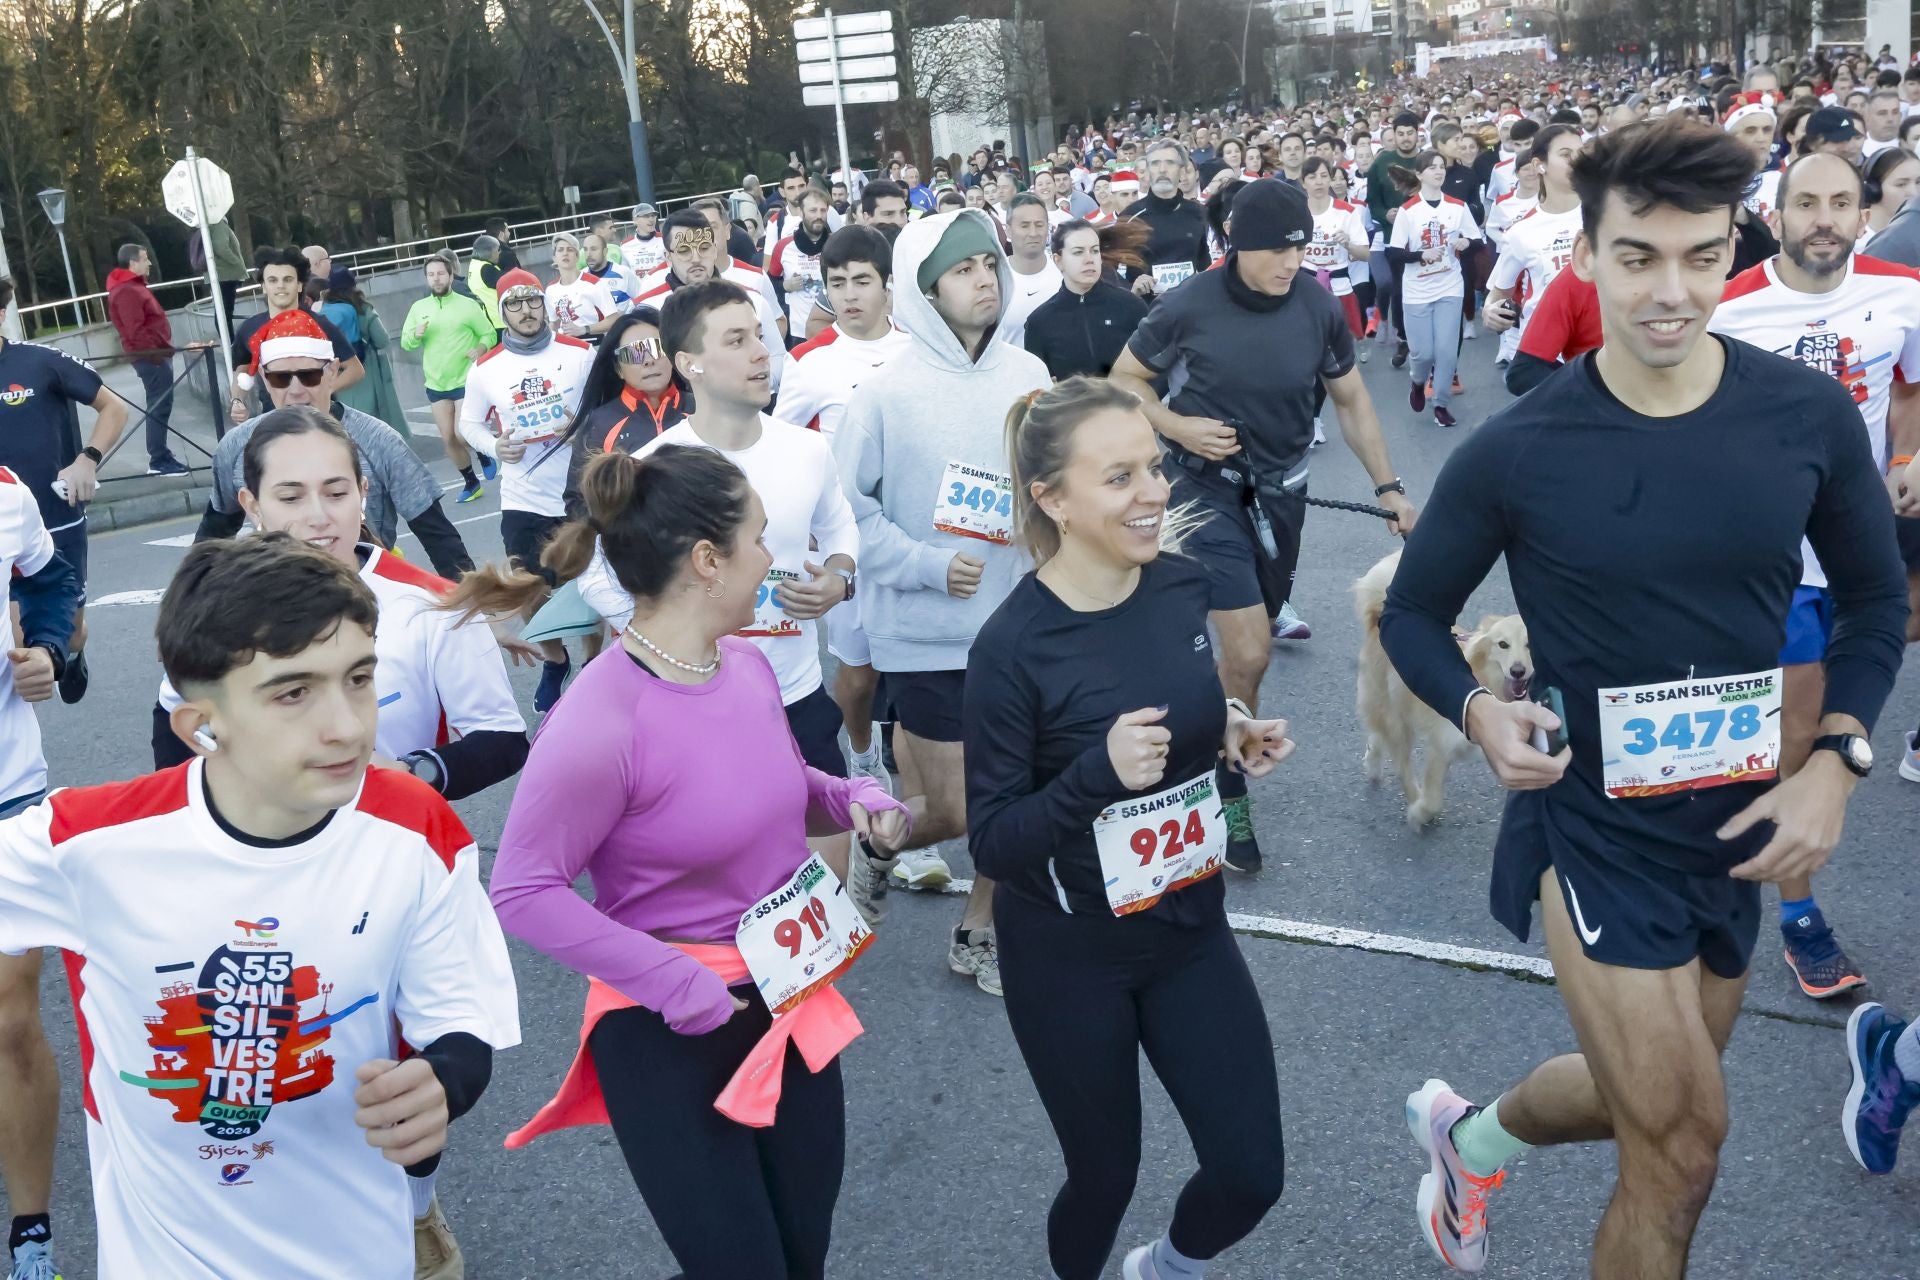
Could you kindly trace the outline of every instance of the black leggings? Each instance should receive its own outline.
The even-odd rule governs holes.
[[[606,1014],[588,1039],[614,1132],[639,1192],[687,1280],[817,1280],[825,1274],[833,1211],[841,1185],[845,1151],[843,1082],[838,1060],[814,1075],[794,1048],[788,1047],[776,1124],[760,1130],[737,1124],[714,1110],[713,1102],[771,1019],[763,1003],[744,986],[734,993],[752,1002],[716,1031],[700,1036],[677,1035],[654,1011],[635,1007]]]
[[[1258,992],[1223,915],[1196,927],[1179,927],[1146,916],[1072,915],[1026,900],[1001,885],[993,900],[1009,1023],[1062,1148],[1067,1174],[1048,1215],[1049,1261],[1061,1280],[1092,1280],[1101,1275],[1134,1189],[1141,1152],[1140,1048],[1171,1098],[1191,1137],[1199,1165],[1175,1203],[1169,1234],[1173,1247],[1191,1259],[1211,1259],[1253,1231],[1282,1193],[1284,1162],[1278,1088],[1270,1034]]]

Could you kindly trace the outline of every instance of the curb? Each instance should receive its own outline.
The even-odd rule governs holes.
[[[211,485],[200,485],[192,488],[130,496],[106,502],[90,503],[87,510],[88,527],[97,531],[127,529],[200,513],[212,498]]]

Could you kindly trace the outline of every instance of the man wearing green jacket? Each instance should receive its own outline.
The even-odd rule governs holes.
[[[1412,112],[1403,112],[1393,118],[1389,146],[1381,148],[1368,173],[1368,205],[1375,224],[1390,241],[1393,220],[1405,199],[1391,178],[1390,169],[1395,165],[1411,169],[1419,148],[1421,119]],[[1392,363],[1395,368],[1403,367],[1409,357],[1400,298],[1401,267],[1388,257],[1389,277],[1385,280],[1376,279],[1377,293],[1376,306],[1383,325],[1391,318],[1400,339]]]
[[[406,351],[421,350],[427,398],[445,451],[462,476],[464,486],[458,502],[472,502],[483,493],[482,480],[473,471],[471,451],[458,434],[457,423],[466,380],[473,363],[496,344],[496,330],[482,305],[472,298],[454,292],[452,287],[457,260],[449,250],[428,258],[423,268],[430,293],[412,305],[404,321],[401,344]],[[495,472],[491,460],[484,460],[488,480]]]

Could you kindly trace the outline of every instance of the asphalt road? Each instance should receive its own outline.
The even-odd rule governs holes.
[[[1288,1130],[1288,1192],[1261,1228],[1213,1267],[1214,1277],[1424,1277],[1442,1274],[1414,1230],[1413,1194],[1424,1167],[1401,1122],[1403,1096],[1433,1073],[1483,1102],[1572,1039],[1551,983],[1448,962],[1448,945],[1538,958],[1486,915],[1486,874],[1500,797],[1477,758],[1456,767],[1447,815],[1422,836],[1407,830],[1396,785],[1366,786],[1352,698],[1357,631],[1348,586],[1395,543],[1369,518],[1316,510],[1309,519],[1296,605],[1315,628],[1311,641],[1276,646],[1262,703],[1291,719],[1298,755],[1253,792],[1267,870],[1230,882],[1229,908],[1263,920],[1241,943],[1269,1011]],[[897,897],[881,940],[842,984],[868,1029],[847,1053],[849,1163],[837,1217],[832,1272],[837,1277],[1045,1277],[1044,1217],[1061,1170],[1057,1151],[996,1001],[945,969],[943,940],[960,907],[952,897]],[[1920,1159],[1890,1178],[1868,1179],[1847,1156],[1837,1122],[1847,1076],[1841,1031],[1847,1010],[1802,999],[1780,961],[1768,911],[1747,1009],[1728,1057],[1734,1123],[1715,1197],[1700,1227],[1692,1274],[1718,1278],[1920,1278]],[[476,1280],[539,1276],[666,1277],[675,1271],[606,1131],[568,1131],[511,1154],[499,1142],[551,1094],[575,1045],[584,980],[516,945],[525,1045],[498,1058],[492,1090],[458,1127],[439,1190]],[[148,768],[149,711],[158,675],[151,634],[156,601],[193,525],[187,520],[101,536],[93,549],[92,692],[78,708],[42,707],[55,783],[80,784],[130,776]],[[1905,674],[1874,744],[1886,766],[1855,793],[1846,840],[1818,889],[1829,919],[1890,1004],[1920,1007],[1920,897],[1911,865],[1916,788],[1890,766],[1920,707],[1920,678]],[[1493,1205],[1490,1277],[1578,1277],[1613,1176],[1610,1148],[1541,1150],[1516,1163]],[[44,1008],[67,1077],[54,1217],[66,1276],[91,1276],[92,1237],[72,1017],[63,982],[50,967]],[[1158,1234],[1193,1162],[1184,1134],[1158,1085],[1148,1083],[1146,1153],[1116,1254]],[[1401,472],[1419,501],[1457,436],[1409,414],[1405,382],[1378,347],[1366,370]],[[1473,424],[1504,403],[1487,338],[1466,345],[1461,420]],[[1337,439],[1316,456],[1315,494],[1365,500],[1371,487]],[[493,495],[451,512],[478,557],[500,554]],[[458,806],[489,859],[506,813],[505,788]],[[1333,925],[1390,937],[1349,948],[1286,939]],[[1511,610],[1504,573],[1497,570],[1466,616]],[[515,679],[530,704],[532,676]],[[965,875],[963,848],[947,857]]]

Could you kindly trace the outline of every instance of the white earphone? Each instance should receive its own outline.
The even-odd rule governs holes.
[[[209,753],[218,751],[219,746],[210,728],[203,726],[194,730],[191,736],[197,744]]]
[[[704,371],[702,367],[696,364],[697,365],[690,365],[690,371],[694,374],[703,375]]]

